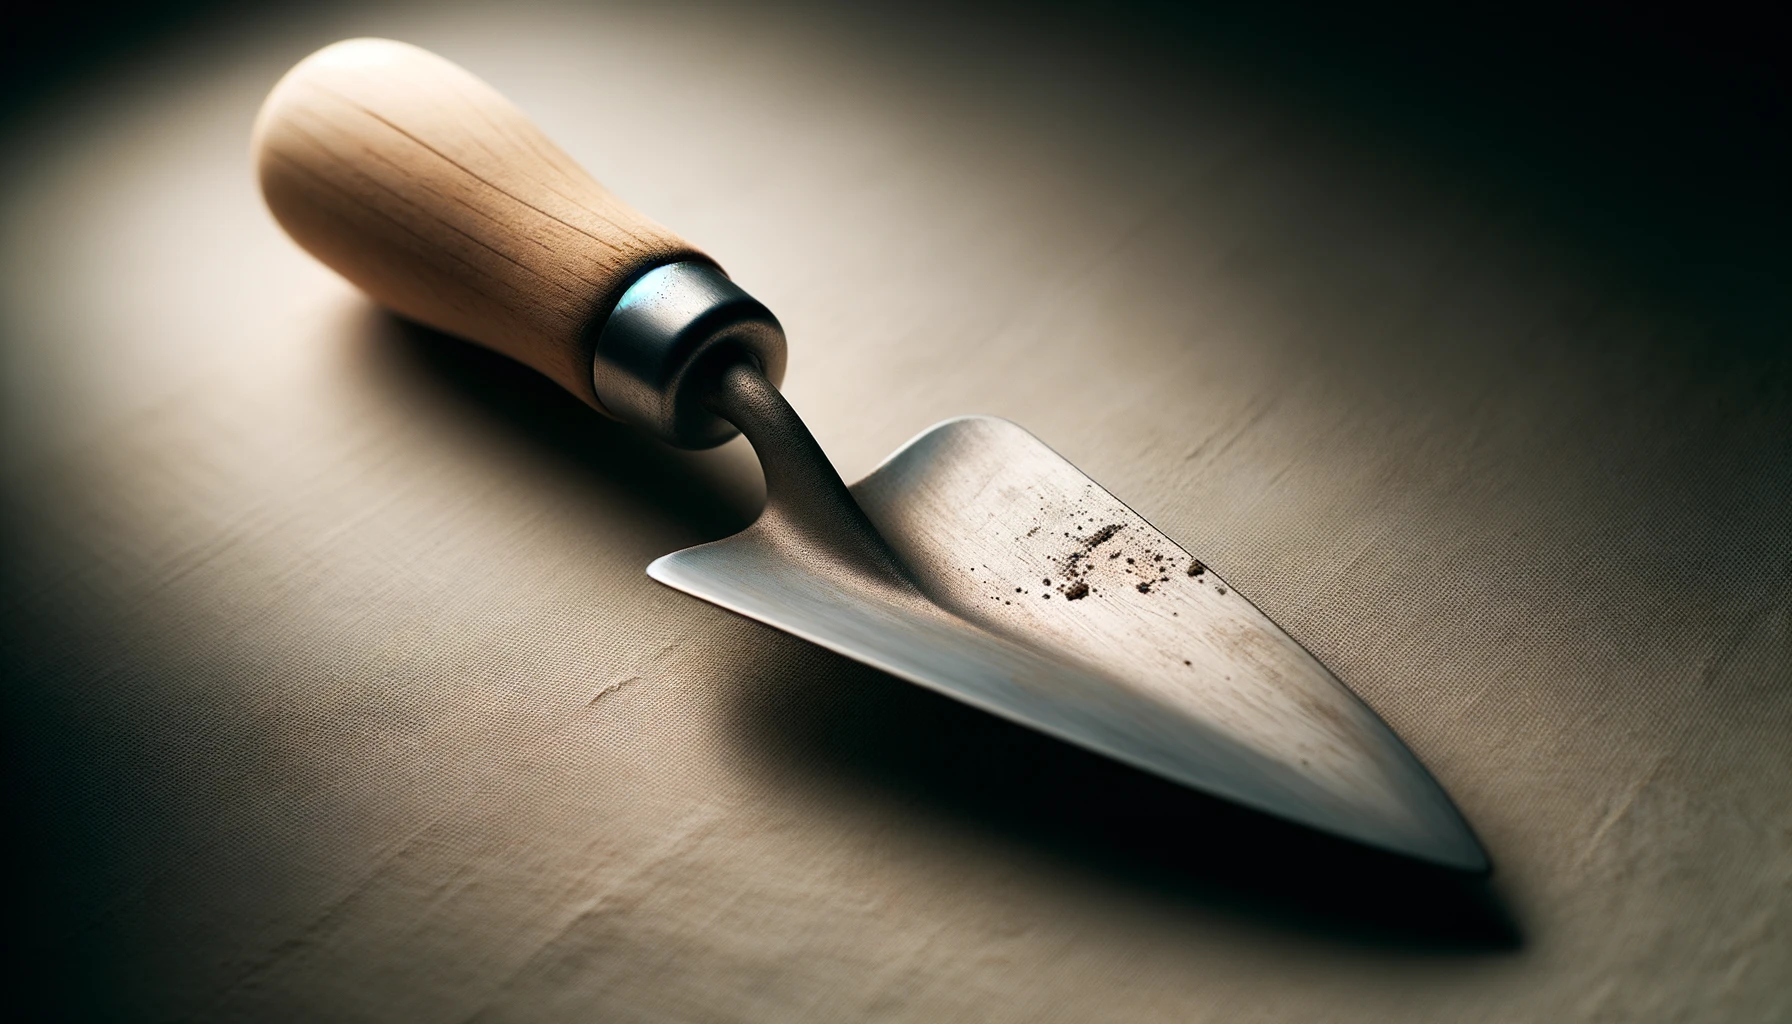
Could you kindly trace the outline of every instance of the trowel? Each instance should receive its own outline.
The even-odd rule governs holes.
[[[1488,870],[1485,852],[1440,786],[1379,717],[1226,581],[1025,430],[1005,420],[970,415],[928,428],[849,489],[778,389],[787,359],[780,322],[701,251],[613,197],[496,91],[460,67],[407,43],[359,38],[331,45],[300,62],[275,87],[258,115],[253,146],[262,192],[275,218],[301,246],[395,313],[507,354],[548,376],[597,410],[684,449],[709,448],[744,433],[764,467],[768,503],[756,523],[738,535],[663,556],[647,567],[653,579],[916,684],[1207,793],[1368,845],[1466,872]]]

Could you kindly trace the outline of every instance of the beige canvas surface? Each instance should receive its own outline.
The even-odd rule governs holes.
[[[46,985],[70,1006],[146,1020],[1778,1021],[1792,1012],[1792,369],[1782,315],[1750,319],[1653,289],[1552,233],[1520,195],[1454,176],[1218,67],[1081,67],[1075,46],[1008,48],[838,15],[523,7],[485,14],[400,9],[193,28],[77,84],[11,131],[0,194],[0,329],[4,334],[7,713],[18,827],[35,859],[27,939],[66,968]],[[1230,580],[1383,714],[1454,796],[1497,863],[1490,882],[1457,882],[1240,814],[1011,727],[655,584],[642,571],[655,555],[732,532],[754,515],[758,469],[744,444],[683,456],[637,438],[498,359],[388,319],[289,243],[260,208],[245,157],[255,106],[281,70],[320,44],[354,34],[392,35],[439,51],[498,85],[611,188],[706,248],[783,319],[792,340],[787,392],[848,480],[935,420],[978,411],[1020,421]]]

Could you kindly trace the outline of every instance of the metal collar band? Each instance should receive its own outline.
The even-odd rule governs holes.
[[[692,450],[713,447],[735,436],[737,429],[703,405],[704,387],[693,385],[728,362],[728,355],[751,357],[774,385],[782,382],[786,361],[786,343],[782,328],[770,311],[713,266],[685,261],[655,268],[630,286],[604,324],[595,347],[592,378],[597,396],[612,416],[648,430],[667,443]]]

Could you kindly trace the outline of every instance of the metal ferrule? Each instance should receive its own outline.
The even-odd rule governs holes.
[[[710,379],[730,358],[751,357],[774,385],[781,383],[786,363],[786,344],[782,328],[771,312],[712,265],[687,262],[658,267],[632,283],[605,322],[596,342],[592,374],[594,389],[604,408],[616,418],[647,430],[671,445],[689,449],[711,448],[733,437],[738,429],[706,408],[704,398]]]

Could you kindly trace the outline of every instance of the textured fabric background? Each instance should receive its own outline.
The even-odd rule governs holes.
[[[5,703],[11,830],[26,858],[13,927],[33,988],[69,1014],[196,1020],[1781,1021],[1792,1016],[1792,380],[1783,207],[1749,209],[1750,181],[1700,200],[1737,243],[1655,262],[1594,244],[1602,186],[1561,194],[1449,164],[1235,64],[1093,45],[1102,30],[1017,39],[1001,24],[788,13],[506,6],[501,14],[393,9],[195,28],[77,85],[10,127],[0,177],[0,329],[4,334]],[[739,529],[757,508],[757,467],[744,444],[683,456],[628,434],[502,360],[389,319],[287,242],[260,207],[245,158],[251,117],[280,71],[318,45],[352,34],[386,34],[433,48],[498,85],[619,194],[703,245],[784,319],[793,343],[787,392],[849,480],[936,419],[977,411],[1020,421],[1218,570],[1323,659],[1394,726],[1458,801],[1497,862],[1491,882],[1453,880],[1221,806],[984,716],[649,582],[651,557]]]

